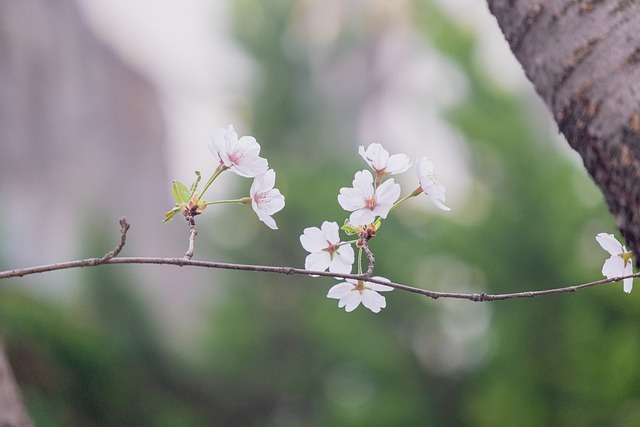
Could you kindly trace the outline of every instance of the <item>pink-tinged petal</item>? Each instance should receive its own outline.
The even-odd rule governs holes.
[[[254,177],[268,171],[268,163],[266,159],[259,157],[260,146],[254,138],[250,136],[245,136],[239,139],[232,125],[225,129],[217,129],[212,136],[209,142],[209,148],[229,170],[243,177]]]
[[[305,257],[305,269],[309,270],[318,271],[325,271],[329,266],[331,261],[330,256],[327,252],[314,252]]]
[[[300,236],[300,240],[301,244],[306,251],[311,252],[316,252],[321,250],[327,247],[327,243],[325,235],[322,230],[316,227],[308,227],[303,230],[303,234]]]
[[[618,255],[623,252],[623,248],[619,241],[611,234],[603,233],[599,233],[596,237],[597,242],[599,243],[602,248],[606,250],[609,254],[614,255]]]
[[[452,210],[444,204],[445,198],[445,187],[437,181],[433,171],[433,164],[426,156],[418,159],[416,168],[416,172],[423,192],[428,195],[435,205],[442,210],[447,211]]]
[[[614,255],[605,261],[602,269],[602,273],[605,277],[610,278],[614,278],[623,276],[624,272],[625,265],[624,264],[624,260],[620,256]]]
[[[386,307],[386,299],[382,296],[376,292],[366,289],[362,292],[361,298],[363,305],[369,309],[373,312],[376,313],[380,312],[381,309]]]
[[[341,299],[345,297],[354,289],[353,283],[343,282],[333,286],[329,291],[327,295],[328,298]]]
[[[275,171],[269,170],[265,173],[257,176],[254,180],[250,189],[251,204],[259,219],[272,229],[277,229],[277,226],[271,215],[283,209],[285,205],[285,200],[283,195],[276,189],[272,188],[275,182]]]
[[[268,161],[261,157],[257,157],[246,160],[240,163],[234,165],[230,167],[230,170],[243,177],[250,178],[257,176],[264,173],[268,170]]]
[[[264,203],[263,202],[264,209],[269,215],[273,215],[274,213],[278,212],[284,208],[285,204],[285,199],[278,189],[274,188],[266,193],[266,197]]]
[[[629,293],[632,291],[633,283],[633,278],[627,278],[623,280],[623,288],[624,292]],[[633,273],[632,263],[631,258],[625,265],[622,276],[632,275]]]
[[[395,154],[390,156],[387,162],[386,172],[390,174],[398,174],[404,172],[410,168],[411,164],[411,160],[407,155],[403,154]]]

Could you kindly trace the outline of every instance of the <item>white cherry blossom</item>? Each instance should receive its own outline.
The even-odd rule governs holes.
[[[377,177],[377,182],[379,183],[383,175],[390,174],[398,174],[408,170],[411,165],[410,158],[404,154],[395,154],[390,156],[388,151],[383,148],[381,144],[373,143],[368,146],[366,150],[363,145],[359,147],[359,154],[374,171]]]
[[[259,156],[260,150],[260,146],[254,137],[250,136],[244,136],[239,138],[232,125],[229,125],[226,129],[220,128],[215,131],[209,142],[209,147],[212,153],[218,157],[220,164],[227,168],[238,175],[244,177],[251,178],[264,173],[268,170],[268,161]]]
[[[348,313],[356,309],[361,303],[373,312],[378,313],[381,309],[386,307],[386,299],[377,292],[393,291],[392,287],[361,280],[349,279],[345,281],[334,286],[328,291],[327,298],[339,299],[338,308],[344,308]],[[376,279],[389,280],[381,277],[373,277]]]
[[[602,274],[610,279],[629,275],[633,274],[632,261],[632,253],[627,251],[626,247],[619,242],[612,234],[600,233],[596,237],[597,243],[612,256],[605,261],[602,270]],[[631,292],[633,284],[633,278],[627,278],[623,280],[623,290],[627,293]]]
[[[264,173],[255,177],[250,189],[250,194],[251,204],[259,219],[272,229],[278,229],[275,220],[270,216],[284,208],[285,202],[284,197],[279,190],[274,188],[275,180],[275,172],[270,169]]]
[[[374,187],[372,174],[367,170],[356,172],[352,188],[341,187],[338,199],[339,203],[344,210],[352,212],[348,221],[354,226],[363,225],[367,225],[373,222],[378,215],[385,219],[393,205],[398,199],[401,191],[400,186],[392,179],[387,180],[375,189]]]
[[[303,233],[300,237],[300,241],[304,249],[311,253],[305,258],[305,270],[324,271],[328,269],[331,272],[342,273],[346,274],[351,273],[353,263],[355,262],[354,250],[351,244],[341,244],[339,234],[339,225],[335,222],[330,222],[324,221],[320,228],[316,227],[311,227],[305,228]]]
[[[439,183],[434,173],[433,163],[429,159],[428,157],[422,157],[417,160],[416,167],[417,176],[422,190],[433,202],[436,206],[442,210],[447,211],[452,210],[444,204],[446,188],[443,185]]]

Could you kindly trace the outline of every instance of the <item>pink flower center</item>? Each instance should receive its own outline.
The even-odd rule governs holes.
[[[322,249],[322,251],[328,252],[331,256],[332,259],[334,254],[337,251],[338,247],[327,240],[328,247]]]
[[[256,193],[253,197],[257,205],[259,205],[263,204],[268,201],[268,195],[266,192],[262,192],[260,193]]]
[[[246,157],[246,153],[242,150],[240,149],[236,149],[229,155],[229,159],[232,163],[237,164],[241,161]]]
[[[374,210],[377,204],[376,195],[374,194],[370,199],[366,199],[365,201],[365,205],[364,207],[370,210]]]

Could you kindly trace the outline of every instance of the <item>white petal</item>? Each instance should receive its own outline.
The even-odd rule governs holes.
[[[353,212],[350,216],[349,221],[353,226],[366,225],[370,224],[375,220],[376,214],[369,209],[360,209]]]
[[[443,203],[445,199],[444,192],[440,193],[430,190],[429,189],[426,193],[430,198],[433,203],[439,208],[442,210],[446,211],[450,211],[452,209],[448,207]]]
[[[256,193],[261,193],[266,192],[270,190],[274,187],[275,183],[275,173],[271,168],[265,172],[255,177],[250,189],[250,193],[253,197]]]
[[[367,154],[371,161],[371,165],[374,170],[378,171],[386,169],[389,156],[388,151],[383,148],[381,144],[374,143],[369,146],[367,150]]]
[[[633,283],[633,278],[628,278],[623,280],[623,288],[624,292],[629,293],[632,291]],[[632,263],[631,258],[626,264],[624,268],[623,275],[624,276],[630,275],[634,273],[633,272]]]
[[[344,210],[349,211],[353,211],[362,208],[364,205],[364,198],[362,194],[353,188],[341,188],[338,197],[338,201],[340,205]]]
[[[411,160],[407,155],[403,154],[395,154],[390,157],[389,158],[387,163],[386,172],[390,174],[398,174],[404,172],[410,168],[411,164]]]
[[[611,234],[603,233],[599,233],[596,237],[597,242],[599,243],[602,248],[612,255],[620,255],[623,251],[622,246],[616,238]]]
[[[303,234],[300,236],[300,240],[301,244],[306,251],[311,252],[316,252],[321,250],[327,247],[327,243],[325,235],[322,230],[316,227],[308,227],[303,230]]]
[[[616,255],[612,255],[611,257],[606,260],[603,266],[602,270],[602,274],[608,278],[615,278],[620,277],[624,275],[624,267],[625,269],[624,260],[620,256]]]
[[[374,283],[366,282],[365,286],[367,288],[377,292],[391,291],[395,289],[394,288],[390,286],[378,284]]]
[[[243,177],[250,178],[255,177],[266,172],[268,169],[268,161],[261,157],[254,158],[248,159],[236,164],[232,165],[229,169],[238,175]]]
[[[325,271],[329,266],[331,261],[330,256],[327,252],[314,252],[305,257],[305,269],[309,270],[318,271]]]
[[[348,295],[341,299],[339,303],[339,307],[344,307],[346,312],[350,312],[357,308],[362,301],[362,295],[357,291],[351,291]]]
[[[332,222],[324,221],[321,227],[325,239],[332,244],[336,244],[340,242],[339,231],[339,227],[336,222]]]
[[[338,258],[342,260],[343,263],[353,264],[355,257],[354,250],[350,243],[340,246],[334,255],[334,259]]]
[[[359,151],[358,149],[359,154],[365,161],[370,167],[373,167],[370,161],[364,148],[365,147],[361,145],[360,147],[359,145]]]
[[[377,313],[383,308],[386,307],[386,302],[385,298],[376,292],[369,290],[365,289],[362,294],[362,302],[365,307],[369,308],[372,312]]]
[[[369,197],[374,194],[373,181],[373,177],[371,173],[367,170],[363,170],[356,173],[354,179],[353,184],[353,188],[363,197]]]
[[[354,288],[354,284],[347,282],[343,282],[333,286],[329,291],[327,295],[328,298],[341,299],[348,295]]]
[[[416,171],[418,179],[421,183],[425,179],[430,175],[433,174],[433,165],[431,161],[430,161],[428,157],[420,157],[416,162]]]
[[[271,215],[283,209],[285,205],[285,199],[278,189],[273,188],[265,194],[265,198],[262,205],[264,211]]]
[[[351,273],[353,264],[355,259],[353,249],[350,245],[339,248],[340,253],[335,253],[333,258],[330,262],[329,267],[330,272],[347,274]],[[349,248],[351,251],[349,254]]]
[[[278,229],[277,225],[275,221],[271,216],[263,214],[258,214],[258,216],[259,220],[266,224],[268,227],[275,230]]]

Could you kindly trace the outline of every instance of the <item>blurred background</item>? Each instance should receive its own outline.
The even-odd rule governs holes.
[[[103,255],[119,241],[118,217],[125,215],[132,226],[122,256],[182,256],[187,249],[188,227],[181,219],[162,225],[163,213],[172,208],[171,179],[191,182],[195,169],[208,176],[217,163],[206,146],[213,129],[233,123],[239,134],[256,136],[288,204],[274,217],[281,229],[272,232],[245,206],[211,206],[198,220],[196,259],[303,267],[306,254],[297,240],[305,227],[345,219],[336,196],[365,165],[357,153],[358,146],[378,142],[391,152],[432,158],[453,212],[442,213],[424,196],[413,199],[391,214],[371,246],[377,258],[375,273],[417,287],[454,292],[513,292],[557,287],[597,280],[607,255],[593,239],[597,232],[615,232],[613,220],[576,154],[569,150],[517,65],[483,2],[464,0],[191,0],[187,1],[7,0],[0,2],[0,221],[0,269],[6,269]],[[348,314],[325,296],[333,280],[157,266],[106,266],[7,280],[0,287],[0,330],[31,416],[38,426],[502,426],[635,426],[640,415],[639,333],[640,304],[617,283],[559,296],[488,303],[428,299],[396,291],[387,295],[387,308],[377,315],[361,307]],[[245,196],[251,182],[226,173],[209,192],[206,200]],[[398,178],[405,195],[417,186],[413,169]]]

